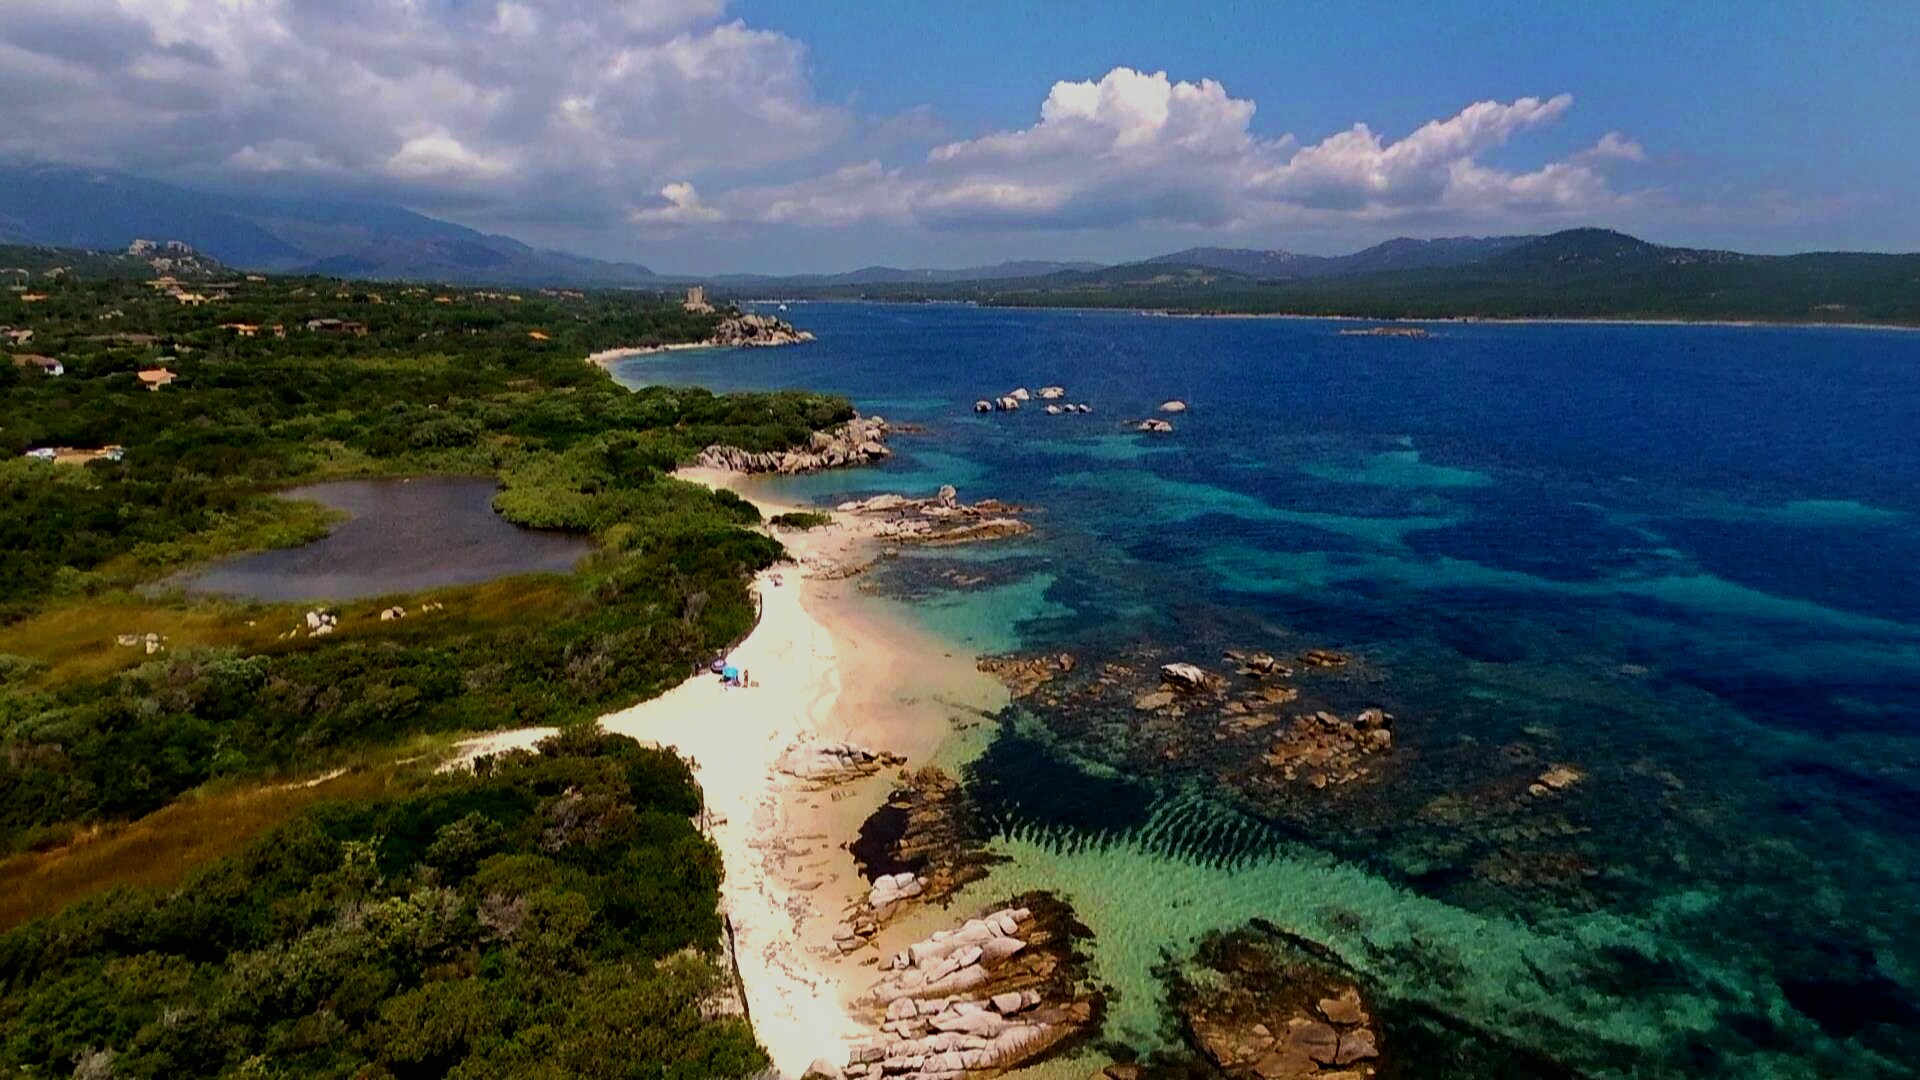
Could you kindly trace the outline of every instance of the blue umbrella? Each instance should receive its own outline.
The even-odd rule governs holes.
[[[725,667],[722,672],[723,678],[728,681],[735,681],[738,677],[738,669],[730,665]]]

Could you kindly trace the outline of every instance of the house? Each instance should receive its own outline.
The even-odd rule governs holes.
[[[157,391],[163,387],[171,384],[177,378],[176,374],[164,367],[159,368],[142,370],[138,374],[139,381],[150,391]]]
[[[27,328],[17,328],[9,326],[0,326],[0,335],[15,345],[23,345],[31,342],[34,336],[34,330]]]
[[[249,274],[245,276],[245,280],[250,283],[263,283],[267,281],[266,276],[257,274]]]
[[[37,293],[24,293],[20,298],[23,302],[32,303],[45,301],[49,298],[47,294]]]
[[[36,368],[48,376],[59,376],[64,374],[65,370],[63,363],[54,357],[37,354],[20,353],[13,355],[12,362],[15,367],[27,367]]]
[[[550,340],[550,335],[542,331],[536,330],[528,331],[528,337],[533,340],[541,342],[545,342]]]
[[[199,306],[207,302],[208,297],[199,293],[176,289],[167,294],[185,306]]]
[[[238,336],[248,338],[256,337],[260,330],[259,325],[236,322],[221,324],[221,328],[230,330]]]
[[[368,327],[364,323],[344,321],[336,318],[319,318],[309,320],[305,327],[311,332],[338,335],[365,336],[368,332]]]
[[[65,465],[83,465],[96,460],[118,462],[124,458],[124,448],[116,444],[111,444],[95,449],[83,449],[71,447],[45,447],[27,451],[25,456],[36,460]]]

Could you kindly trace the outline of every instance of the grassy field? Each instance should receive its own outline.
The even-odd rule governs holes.
[[[201,866],[234,853],[300,811],[327,800],[374,798],[386,791],[397,767],[391,763],[326,773],[308,779],[232,785],[192,793],[136,821],[92,826],[58,847],[0,858],[0,932],[31,919],[52,915],[78,899],[112,887],[166,888],[179,884]]]
[[[259,654],[309,649],[354,638],[419,636],[428,621],[434,630],[479,633],[513,626],[562,604],[577,591],[567,577],[549,574],[521,576],[415,594],[403,598],[415,609],[426,600],[442,605],[437,611],[394,622],[381,622],[378,614],[400,597],[379,597],[338,604],[262,604],[216,598],[148,597],[129,591],[59,603],[17,623],[0,627],[0,653],[23,657],[39,665],[22,684],[25,688],[44,691],[104,679],[125,672],[169,651],[202,648]],[[303,613],[319,605],[339,614],[339,629],[329,640],[307,637]],[[143,644],[119,645],[119,636],[157,634],[163,639],[161,652],[150,655]]]

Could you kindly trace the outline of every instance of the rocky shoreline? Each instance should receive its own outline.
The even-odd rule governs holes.
[[[799,330],[787,323],[772,316],[748,313],[731,317],[720,322],[708,340],[709,344],[720,347],[773,347],[810,342],[816,339],[810,331]]]
[[[703,340],[646,346],[618,347],[595,352],[586,357],[589,363],[604,367],[623,359],[684,350],[733,347],[740,348],[773,347],[806,343],[815,340],[815,335],[770,316],[755,314],[741,314],[723,320],[717,324],[713,333]]]
[[[931,545],[952,544],[1011,537],[1031,532],[1032,526],[1017,516],[1025,509],[990,498],[969,505],[960,501],[955,487],[945,484],[933,498],[913,499],[895,494],[883,494],[863,500],[840,503],[835,511],[860,517],[871,523],[872,535],[881,540]]]
[[[705,448],[696,459],[696,467],[740,473],[787,475],[868,464],[889,457],[892,453],[885,440],[892,428],[883,417],[857,417],[829,430],[813,432],[806,446],[782,451],[755,452],[732,446],[716,445]]]
[[[1092,985],[1085,958],[1076,945],[1088,935],[1065,902],[1047,893],[1030,893],[907,946],[883,965],[881,975],[860,999],[858,1009],[874,1030],[871,1037],[853,1050],[843,1073],[816,1066],[816,1075],[911,1080],[971,1080],[998,1075],[1058,1052],[1091,1034],[1104,1011],[1104,996]]]

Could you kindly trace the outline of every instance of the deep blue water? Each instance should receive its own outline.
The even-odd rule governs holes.
[[[785,490],[830,501],[856,491],[929,492],[941,483],[1038,507],[1030,541],[903,559],[889,574],[934,626],[982,649],[1187,650],[1204,663],[1222,646],[1332,647],[1356,654],[1355,671],[1321,691],[1333,706],[1382,704],[1398,717],[1393,775],[1364,791],[1277,806],[1243,798],[1202,768],[1141,769],[1123,716],[1104,726],[1015,713],[968,776],[1032,878],[1111,880],[1115,865],[1217,891],[1220,921],[1256,913],[1323,942],[1378,979],[1375,991],[1540,1049],[1580,1073],[1659,1076],[1912,1076],[1920,1050],[1920,335],[1888,331],[1596,325],[1439,325],[1430,340],[1338,336],[1339,322],[875,305],[795,305],[785,316],[821,339],[801,348],[644,357],[620,368],[623,380],[736,388],[803,387],[846,394],[865,412],[922,425],[885,467],[787,481]],[[1076,896],[1114,931],[1109,975],[1126,983],[1125,928],[1208,928],[1146,910],[1160,900]],[[1093,415],[972,415],[973,400],[1056,382]],[[1508,795],[1548,763],[1573,765],[1586,778],[1548,805]],[[1135,435],[1121,425],[1173,397],[1190,403],[1170,436]],[[957,559],[991,570],[991,585],[955,591],[930,572]],[[1465,956],[1446,979],[1417,947]],[[1115,1038],[1153,1038],[1120,1016]],[[1321,896],[1312,912],[1284,897]]]

